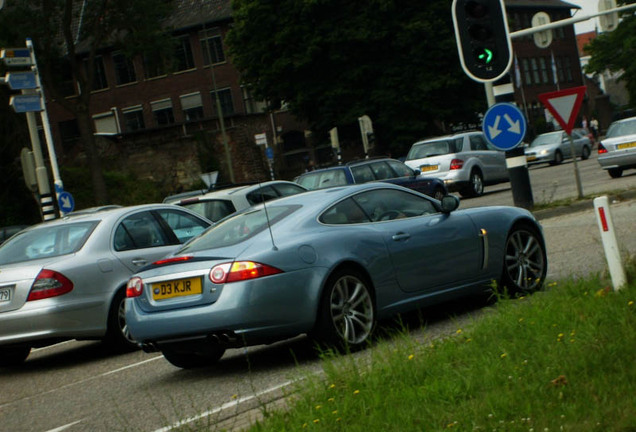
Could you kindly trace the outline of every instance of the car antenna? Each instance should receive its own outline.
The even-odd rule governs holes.
[[[277,251],[278,249],[276,245],[275,244],[272,231],[269,217],[264,196],[263,194],[263,190],[261,186],[261,183],[259,181],[259,189],[267,221],[268,231],[269,229],[270,237],[272,242],[273,250]]]

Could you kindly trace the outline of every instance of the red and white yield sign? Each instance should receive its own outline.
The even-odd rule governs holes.
[[[571,134],[574,124],[582,103],[586,90],[586,86],[580,86],[563,90],[538,95],[539,100],[542,102],[569,136]]]

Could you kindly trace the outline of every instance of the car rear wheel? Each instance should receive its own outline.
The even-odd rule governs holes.
[[[587,160],[589,157],[591,152],[589,148],[586,146],[582,147],[581,160]]]
[[[125,303],[126,299],[124,290],[120,290],[115,296],[110,309],[108,318],[107,333],[103,341],[113,349],[119,351],[130,351],[139,348],[138,345],[131,335],[126,322],[125,313]]]
[[[507,238],[504,255],[503,272],[501,280],[502,285],[506,288],[510,294],[515,293],[528,293],[533,292],[541,288],[545,280],[547,269],[547,258],[545,246],[537,229],[528,225],[519,225],[512,230]]]
[[[17,366],[23,363],[29,355],[31,350],[31,346],[12,346],[8,347],[6,346],[4,347],[0,347],[0,367],[6,367]]]
[[[318,341],[336,349],[352,351],[362,348],[368,343],[374,329],[376,321],[375,312],[372,295],[371,285],[366,276],[353,269],[341,269],[331,275],[326,284],[321,303],[316,327],[313,335]]]
[[[464,190],[460,192],[462,196],[469,197],[478,197],[483,195],[484,189],[483,177],[480,171],[474,170],[470,173],[469,183]]]
[[[190,369],[210,366],[218,362],[225,352],[224,348],[218,347],[214,349],[207,349],[205,354],[193,352],[184,352],[169,350],[167,349],[162,351],[164,358],[174,366],[185,369]]]
[[[613,169],[609,169],[608,172],[611,178],[619,178],[622,176],[623,170],[622,168],[611,168]]]

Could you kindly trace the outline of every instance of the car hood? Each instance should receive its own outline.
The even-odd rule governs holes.
[[[558,146],[554,144],[544,144],[546,145],[542,145],[531,147],[526,148],[525,151],[526,153],[539,152],[545,150],[552,150],[554,149]]]

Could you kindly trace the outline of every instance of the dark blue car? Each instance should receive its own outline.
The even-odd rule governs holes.
[[[311,190],[344,185],[365,183],[373,181],[382,181],[400,185],[417,191],[439,200],[448,192],[442,180],[435,178],[421,178],[419,170],[414,170],[398,160],[387,158],[380,159],[367,159],[350,162],[346,164],[312,171],[301,174],[295,181],[299,184]]]

